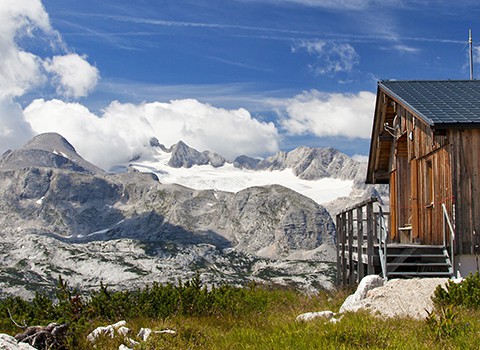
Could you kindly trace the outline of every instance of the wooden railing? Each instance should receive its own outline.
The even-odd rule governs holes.
[[[379,269],[378,252],[374,247],[380,244],[379,235],[380,231],[377,224],[379,217],[379,211],[374,211],[374,203],[378,202],[377,198],[373,197],[346,209],[336,215],[336,224],[337,234],[336,238],[337,256],[337,280],[339,284],[348,285],[353,285],[357,283],[366,275],[378,273],[377,269]],[[385,243],[388,238],[388,232],[384,232]],[[387,218],[384,222],[388,222],[389,213],[383,213]]]
[[[380,262],[382,273],[383,278],[386,280],[388,276],[387,269],[387,253],[388,235],[387,224],[385,216],[380,205],[379,207],[379,213],[376,222],[378,241],[379,247],[378,245],[378,250]]]
[[[455,274],[454,255],[455,250],[454,249],[455,237],[455,233],[454,226],[450,217],[447,210],[445,203],[442,203],[443,219],[443,245],[446,249],[448,245],[450,246],[450,250],[449,255],[450,261],[452,268],[452,274]],[[450,241],[447,245],[447,227],[448,228],[449,235]]]

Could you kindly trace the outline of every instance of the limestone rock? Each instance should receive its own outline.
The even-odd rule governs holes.
[[[383,286],[384,282],[383,278],[377,275],[368,275],[363,278],[359,284],[355,293],[347,297],[346,299],[340,308],[339,313],[342,313],[350,311],[356,312],[360,307],[359,302],[366,298],[369,291],[375,288]]]
[[[9,335],[5,334],[0,334],[0,349],[5,350],[35,350],[37,349],[28,344],[23,342],[19,342],[13,337]]]
[[[320,318],[324,319],[328,321],[332,319],[335,314],[331,311],[321,311],[319,312],[310,312],[302,314],[296,317],[296,321],[299,322],[305,322]]]
[[[214,167],[219,167],[225,164],[225,159],[219,155],[215,153],[208,151],[200,152],[190,147],[180,140],[178,143],[171,148],[171,155],[170,159],[168,163],[170,167],[178,168],[182,167],[189,168],[195,165],[205,165],[210,164]]]
[[[20,286],[32,290],[49,280],[53,286],[59,274],[68,276],[78,285],[85,289],[97,287],[102,280],[118,288],[130,288],[154,281],[177,281],[179,277],[189,279],[199,270],[208,281],[245,284],[252,279],[271,282],[273,278],[286,279],[290,276],[301,276],[306,285],[331,284],[320,272],[330,268],[322,261],[332,254],[321,254],[331,250],[334,240],[335,228],[332,220],[325,208],[299,193],[278,185],[252,187],[236,193],[208,190],[194,190],[178,185],[159,184],[157,177],[151,174],[136,172],[109,174],[89,166],[60,135],[51,134],[39,137],[24,150],[44,150],[52,160],[58,155],[66,159],[61,165],[45,162],[35,165],[32,158],[10,157],[15,151],[1,159],[4,165],[0,170],[0,289],[17,294],[22,292]],[[293,256],[311,257],[308,263],[294,264]]]

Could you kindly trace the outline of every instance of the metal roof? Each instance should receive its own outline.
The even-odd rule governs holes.
[[[469,80],[423,81],[406,81],[384,80],[378,83],[380,88],[393,98],[397,100],[431,125],[472,124],[480,124],[480,80]]]

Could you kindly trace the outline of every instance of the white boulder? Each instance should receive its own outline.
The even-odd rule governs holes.
[[[0,349],[5,350],[35,350],[37,349],[33,347],[27,343],[21,342],[17,342],[17,340],[13,337],[9,335],[5,334],[0,334]]]
[[[139,338],[143,341],[146,342],[152,332],[153,331],[149,328],[141,328],[138,334],[137,333],[137,338]]]
[[[347,297],[346,299],[340,308],[339,313],[342,313],[350,311],[354,312],[358,310],[360,306],[359,307],[359,302],[367,297],[368,292],[376,288],[384,285],[384,279],[377,275],[368,275],[363,278],[359,284],[355,293]]]
[[[331,320],[335,314],[331,311],[321,311],[319,312],[310,312],[302,314],[296,317],[296,321],[299,322],[305,322],[310,321],[317,318],[321,318],[327,320]]]

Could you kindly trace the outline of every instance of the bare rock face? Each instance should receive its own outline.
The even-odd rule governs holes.
[[[47,167],[61,169],[65,169],[80,172],[94,174],[103,172],[103,170],[88,162],[78,155],[74,147],[65,139],[60,135],[56,133],[44,133],[36,136],[20,149],[13,151],[7,151],[0,159],[0,168],[5,169],[20,169],[28,167]]]
[[[153,281],[176,281],[179,277],[188,278],[200,271],[208,282],[224,282],[240,284],[253,280],[283,282],[282,276],[302,275],[307,288],[321,288],[332,284],[323,272],[330,267],[320,260],[311,259],[312,263],[299,265],[295,268],[292,261],[280,271],[274,264],[290,256],[309,256],[305,252],[314,251],[310,256],[321,256],[317,250],[333,246],[334,226],[329,214],[323,207],[306,197],[279,185],[249,188],[235,194],[210,190],[199,191],[176,185],[163,185],[153,174],[134,172],[107,174],[82,159],[69,144],[56,134],[42,135],[22,149],[28,156],[21,158],[15,150],[2,159],[0,170],[0,277],[0,290],[17,294],[19,288],[33,290],[49,281],[53,284],[59,274],[85,288],[97,287],[101,280],[119,288],[128,288]],[[40,163],[34,163],[33,154],[39,150],[47,153]],[[54,163],[57,155],[53,150],[57,151],[66,162]]]
[[[292,169],[295,175],[304,180],[316,180],[327,177],[342,179],[353,179],[362,167],[359,163],[346,155],[332,148],[311,148],[301,146],[289,152],[280,152],[263,160],[257,162],[252,158],[244,156],[238,157],[234,163],[235,167],[257,170],[283,170],[288,168]]]
[[[259,164],[261,160],[244,155],[238,157],[234,160],[233,164],[236,168],[252,170],[256,170],[258,165]]]
[[[201,153],[185,144],[184,142],[180,141],[175,145],[171,147],[171,157],[168,163],[169,166],[176,168],[184,167],[189,168],[195,165],[205,165],[210,164],[214,167],[219,167],[225,165],[225,159],[219,155],[215,153],[208,151],[201,152]]]

